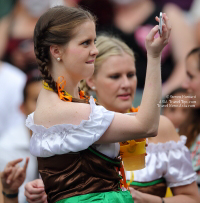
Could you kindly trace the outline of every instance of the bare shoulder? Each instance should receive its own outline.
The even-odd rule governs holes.
[[[172,122],[166,117],[161,115],[160,118],[160,120],[158,130],[158,135],[156,137],[150,138],[149,137],[149,142],[151,142],[155,143],[155,144],[160,142],[163,143],[173,140],[172,141],[178,142],[180,139],[180,138]]]
[[[48,91],[44,90],[45,91],[41,91],[40,96],[39,94],[36,110],[34,114],[34,120],[35,124],[42,125],[48,128],[54,125],[61,124],[68,124],[79,125],[82,120],[88,120],[90,113],[90,106],[89,104],[79,103],[69,102],[65,102],[59,99],[57,95],[53,92]]]

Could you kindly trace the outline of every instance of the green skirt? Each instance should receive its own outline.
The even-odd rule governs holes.
[[[129,191],[122,191],[114,192],[116,191],[111,191],[111,192],[93,193],[82,195],[72,197],[60,200],[55,203],[95,203],[93,202],[100,203],[134,203],[134,200],[133,200],[131,195]]]

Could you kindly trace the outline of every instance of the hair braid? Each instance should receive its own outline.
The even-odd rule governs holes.
[[[48,24],[46,27],[45,25],[40,33],[37,33],[37,40],[35,40],[35,50],[36,60],[39,66],[39,70],[41,71],[43,79],[47,84],[48,82],[49,87],[51,87],[56,93],[58,92],[57,88],[57,84],[54,80],[50,73],[48,66],[50,63],[49,50],[49,46],[45,46],[45,41],[44,37],[45,33],[48,29]]]

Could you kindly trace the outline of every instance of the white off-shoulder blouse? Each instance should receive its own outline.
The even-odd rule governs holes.
[[[171,141],[164,143],[157,143],[159,144],[150,143],[146,149],[147,154],[146,159],[146,167],[141,170],[134,171],[134,181],[139,182],[148,182],[159,179],[163,177],[166,181],[168,187],[175,187],[189,184],[196,181],[196,174],[193,170],[191,160],[190,153],[188,149],[185,145],[187,139],[185,136],[181,136],[180,141],[176,142],[175,141]],[[127,171],[126,176],[127,180],[130,180],[131,171]]]
[[[112,158],[114,158],[118,155],[120,147],[118,143],[104,144],[93,144],[100,139],[111,123],[114,117],[114,112],[106,110],[103,106],[97,106],[95,103],[93,98],[91,96],[90,103],[91,111],[88,120],[82,120],[79,125],[65,124],[61,124],[55,125],[49,128],[45,128],[44,126],[34,124],[34,113],[30,114],[26,120],[26,126],[31,129],[33,133],[30,142],[30,150],[31,154],[37,157],[49,157],[55,155],[63,154],[71,152],[76,152],[87,149],[91,145],[99,151],[104,154]]]

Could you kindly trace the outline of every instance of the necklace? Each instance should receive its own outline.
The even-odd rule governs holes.
[[[66,81],[65,81],[63,76],[59,76],[61,77],[58,77],[57,84],[58,95],[61,100],[69,102],[72,102],[73,97],[67,92],[64,90],[65,84],[66,86]],[[87,96],[85,96],[84,91],[80,90],[79,89],[79,93],[80,99],[85,99],[86,101],[86,103],[88,103],[89,97]],[[49,85],[48,83],[43,80],[43,88],[47,90],[54,91]]]
[[[129,109],[128,113],[134,112],[138,112],[138,111],[140,107],[139,105],[137,108],[132,107],[132,108]]]

